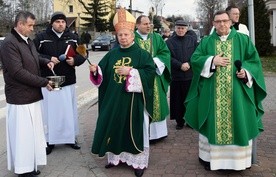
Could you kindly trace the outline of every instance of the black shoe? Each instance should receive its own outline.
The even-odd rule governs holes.
[[[134,173],[136,177],[141,177],[143,175],[144,171],[144,169],[134,169]]]
[[[46,147],[46,155],[48,155],[52,152],[52,148]]]
[[[193,129],[191,126],[186,123],[185,122],[185,126],[189,128]]]
[[[207,171],[211,171],[210,166],[210,162],[209,164],[205,164],[204,167],[205,170]]]
[[[35,170],[31,173],[34,175],[39,175],[41,172],[39,170],[35,171]]]
[[[200,158],[199,159],[199,163],[200,161],[201,165],[203,165],[205,170],[208,171],[212,170],[210,168],[210,162],[207,162],[203,160]]]
[[[105,165],[106,170],[107,169],[111,168],[115,166],[114,164],[108,163],[109,164]]]
[[[179,130],[183,129],[184,125],[180,126],[182,125],[176,125],[176,130]]]
[[[155,144],[160,142],[167,138],[167,136],[163,136],[165,137],[162,137],[158,139],[156,139],[150,140],[150,144]]]
[[[37,177],[37,175],[35,175],[31,172],[29,173],[19,174],[18,177]]]
[[[49,145],[49,143],[47,143],[46,151],[46,155],[49,155],[52,151],[54,149],[55,145]]]
[[[75,140],[75,144],[65,144],[71,147],[72,148],[77,150],[81,148]]]

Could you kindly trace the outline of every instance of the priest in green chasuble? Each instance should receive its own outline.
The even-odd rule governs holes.
[[[117,166],[120,162],[125,163],[133,168],[136,176],[142,176],[148,165],[149,155],[149,127],[150,117],[149,113],[151,113],[153,108],[152,102],[153,96],[153,87],[155,72],[155,68],[153,60],[150,54],[146,51],[140,48],[134,41],[134,36],[135,18],[129,12],[124,9],[119,9],[115,15],[113,22],[117,35],[120,46],[109,51],[98,64],[90,64],[90,79],[92,83],[99,87],[99,113],[92,148],[92,153],[97,154],[101,157],[107,155],[108,161],[106,168]]]
[[[260,58],[256,49],[248,36],[237,32],[231,25],[231,21],[226,11],[219,11],[215,14],[213,24],[216,30],[209,36],[203,38],[191,58],[191,64],[194,74],[189,92],[185,102],[186,109],[185,120],[190,126],[199,132],[199,160],[204,166],[206,170],[217,170],[221,169],[234,170],[244,170],[251,167],[252,139],[256,138],[263,130],[262,117],[264,113],[262,102],[266,95],[266,91]]]
[[[137,18],[136,23],[137,30],[135,32],[135,42],[143,49],[149,52],[153,58],[155,64],[156,70],[154,84],[153,112],[152,113],[152,121],[150,124],[150,140],[160,140],[168,135],[166,118],[168,117],[169,113],[169,109],[168,104],[167,95],[169,84],[171,80],[170,69],[171,69],[170,62],[170,52],[166,44],[159,33],[152,32],[152,28],[150,20],[148,16],[142,15]]]

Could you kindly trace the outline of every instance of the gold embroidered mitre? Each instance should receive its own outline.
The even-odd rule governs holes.
[[[113,21],[113,25],[117,33],[119,31],[117,30],[124,29],[128,29],[132,31],[134,31],[136,20],[134,16],[126,10],[124,8],[120,8],[115,15]]]

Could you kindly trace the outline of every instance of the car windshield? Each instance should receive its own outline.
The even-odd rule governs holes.
[[[108,40],[112,37],[108,36],[100,36],[96,38],[98,39],[96,40]]]

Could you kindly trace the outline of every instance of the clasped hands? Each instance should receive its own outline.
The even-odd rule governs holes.
[[[220,54],[215,56],[213,60],[213,64],[216,66],[220,66],[224,67],[230,64],[231,64],[231,63],[228,57],[224,57],[223,54],[223,53]],[[239,79],[243,79],[246,78],[246,73],[244,69],[242,67],[241,70],[236,72],[236,74]]]
[[[126,76],[129,75],[129,74],[131,67],[127,66],[120,66],[116,68],[116,72],[117,74]]]
[[[190,69],[190,66],[188,62],[186,62],[181,65],[181,69],[182,71],[186,71]]]
[[[127,66],[119,66],[115,69],[117,70],[115,71],[117,74],[126,76],[129,75],[129,74],[131,67]],[[94,75],[97,71],[97,66],[96,64],[92,64],[88,66],[90,67],[89,68],[90,72],[94,73]]]

